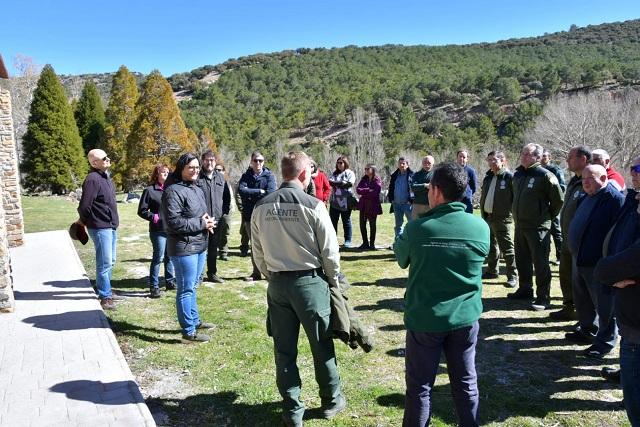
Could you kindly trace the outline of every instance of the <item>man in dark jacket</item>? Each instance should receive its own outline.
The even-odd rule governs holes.
[[[517,274],[512,233],[513,218],[511,212],[511,205],[513,200],[512,173],[506,169],[504,152],[499,151],[491,151],[486,158],[490,169],[487,173],[482,183],[480,204],[482,218],[488,223],[490,231],[490,250],[487,259],[487,269],[481,278],[486,279],[498,279],[498,261],[500,252],[505,260],[507,272],[507,278],[506,287],[513,288],[517,286]]]
[[[412,219],[418,218],[421,214],[425,213],[429,210],[428,191],[429,185],[432,175],[432,170],[435,163],[434,156],[428,155],[422,159],[422,168],[413,175],[411,188],[414,194],[414,201],[412,207]]]
[[[202,153],[201,160],[202,167],[196,184],[202,189],[205,198],[207,209],[207,213],[217,221],[224,215],[229,213],[230,207],[230,192],[223,174],[215,170],[216,162],[216,156],[210,149]],[[219,283],[225,282],[217,274],[217,253],[220,234],[225,231],[220,227],[216,227],[213,234],[208,238],[207,265],[207,271],[205,280],[210,282]]]
[[[522,150],[520,160],[521,165],[516,169],[513,179],[513,189],[514,197],[512,205],[512,212],[515,224],[514,241],[517,270],[519,274],[519,287],[517,291],[507,296],[512,299],[533,299],[533,272],[535,267],[536,287],[536,298],[531,308],[535,310],[546,310],[550,304],[551,271],[549,265],[549,231],[552,218],[557,216],[562,206],[563,198],[562,190],[558,181],[555,176],[540,165],[543,148],[538,144],[526,144]]]
[[[583,185],[586,195],[580,202],[569,228],[568,239],[573,262],[573,287],[574,301],[579,320],[576,330],[565,334],[566,339],[574,342],[592,345],[583,352],[583,356],[601,359],[614,348],[617,337],[617,329],[613,314],[613,295],[610,288],[605,288],[593,278],[593,271],[596,263],[602,256],[602,243],[615,220],[624,200],[623,195],[608,182],[606,171],[601,165],[588,165],[582,172]]]
[[[277,189],[275,177],[268,168],[264,168],[264,157],[260,151],[254,151],[251,155],[251,165],[239,180],[238,192],[242,200],[242,221],[245,225],[245,229],[251,239],[251,231],[250,223],[253,210],[257,202],[264,197]],[[261,275],[259,270],[256,265],[252,254],[252,274],[245,279],[248,281],[256,281],[261,279]]]
[[[473,213],[473,195],[475,194],[477,186],[477,178],[476,171],[472,167],[468,165],[468,161],[469,157],[468,151],[464,150],[459,150],[457,153],[457,163],[464,168],[466,173],[468,177],[468,184],[462,201],[466,206],[466,213]]]
[[[578,201],[585,195],[582,185],[582,170],[590,163],[591,157],[591,151],[586,147],[582,146],[572,147],[567,156],[567,163],[568,169],[575,174],[569,182],[565,192],[563,205],[560,215],[560,229],[562,233],[562,243],[560,255],[559,279],[562,296],[562,309],[550,313],[549,315],[552,319],[566,321],[576,320],[576,316],[573,299],[572,280],[572,260],[568,245],[568,232],[570,223],[574,215],[578,205]]]
[[[640,156],[634,160],[631,168],[632,188],[628,189],[625,202],[614,225],[609,232],[603,246],[604,257],[597,264],[594,271],[594,278],[605,286],[612,286],[614,290],[614,302],[615,314],[622,338],[620,346],[620,355],[621,375],[625,407],[632,426],[640,425],[640,378],[637,367],[640,366],[640,306],[640,228]]]
[[[398,167],[391,176],[388,193],[388,198],[391,205],[391,211],[395,216],[395,225],[394,229],[396,238],[400,233],[406,216],[407,222],[411,220],[412,203],[414,199],[414,195],[412,191],[412,181],[414,173],[409,167],[409,162],[403,157],[399,157],[398,162]]]
[[[564,193],[566,186],[564,174],[560,167],[551,163],[551,154],[548,149],[544,149],[542,158],[541,159],[541,165],[546,169],[553,173],[557,178]],[[562,239],[562,232],[560,228],[559,216],[552,219],[550,233],[554,242],[556,259],[552,264],[559,265],[561,255]]]
[[[116,230],[119,224],[119,219],[116,201],[115,188],[107,172],[111,164],[110,159],[102,149],[94,149],[88,152],[88,160],[91,166],[91,170],[85,179],[81,198],[78,209],[79,217],[77,221],[79,225],[87,227],[88,233],[94,243],[96,256],[96,286],[102,308],[106,310],[114,310],[115,306],[110,281],[112,268],[116,260],[116,248],[117,234]]]

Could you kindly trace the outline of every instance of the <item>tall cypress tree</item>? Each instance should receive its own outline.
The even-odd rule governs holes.
[[[104,138],[105,116],[103,105],[96,84],[92,81],[87,81],[84,86],[80,97],[75,109],[74,114],[80,135],[82,139],[82,143],[85,153],[95,148],[104,148]]]
[[[130,73],[126,66],[122,65],[113,78],[109,102],[105,115],[106,121],[105,133],[106,139],[106,151],[112,160],[112,177],[116,186],[121,186],[127,170],[126,142],[131,130],[132,125],[135,119],[135,106],[139,97],[138,89],[135,77]]]
[[[65,194],[67,191],[79,187],[86,174],[88,166],[84,156],[81,140],[73,115],[62,85],[51,66],[47,64],[42,71],[33,98],[30,109],[30,115],[26,133],[23,139],[23,151],[22,172],[27,174],[24,183],[27,188],[33,190],[50,190],[55,194]]]
[[[128,176],[131,184],[142,182],[150,173],[155,164],[161,162],[170,164],[182,153],[193,150],[193,145],[174,99],[170,85],[158,71],[153,71],[147,78],[143,85],[141,95],[136,106],[136,118],[127,141],[127,154]]]

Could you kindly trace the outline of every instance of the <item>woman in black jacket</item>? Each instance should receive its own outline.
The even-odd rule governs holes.
[[[150,184],[143,192],[138,207],[138,215],[149,222],[149,234],[153,249],[153,253],[150,268],[149,278],[150,294],[150,298],[159,298],[161,295],[159,287],[159,280],[160,264],[164,262],[165,282],[166,290],[171,290],[175,289],[175,283],[174,268],[172,263],[166,252],[166,245],[167,235],[164,230],[164,225],[160,217],[160,212],[161,200],[164,189],[165,182],[170,172],[169,166],[163,164],[156,164],[151,175]]]
[[[206,211],[206,204],[203,192],[196,184],[200,168],[198,157],[190,153],[181,155],[172,176],[167,180],[171,183],[163,192],[161,207],[161,214],[167,236],[167,252],[174,266],[177,286],[176,299],[177,316],[182,330],[182,337],[185,342],[204,342],[209,340],[209,336],[196,331],[214,326],[200,321],[196,298],[196,287],[204,267],[209,234],[216,225],[215,220]]]

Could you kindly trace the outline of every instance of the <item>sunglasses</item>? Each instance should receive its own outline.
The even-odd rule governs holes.
[[[337,161],[336,164],[342,164],[345,162],[341,161]]]
[[[629,167],[631,173],[635,173],[640,174],[640,164]]]
[[[110,158],[107,156],[104,157],[100,160],[105,161],[110,161]]]
[[[253,159],[253,162],[258,163],[264,163],[264,159]]]

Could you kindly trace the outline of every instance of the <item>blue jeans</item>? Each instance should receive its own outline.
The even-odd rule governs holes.
[[[116,251],[117,233],[116,229],[108,228],[100,229],[88,228],[88,233],[94,244],[96,255],[96,286],[98,291],[98,295],[101,300],[112,296],[111,285],[111,280],[112,270],[116,260]]]
[[[203,271],[206,259],[206,251],[198,254],[182,256],[174,256],[170,257],[175,269],[176,283],[177,287],[176,298],[176,307],[178,320],[184,335],[194,335],[196,328],[200,322],[197,304],[196,290],[196,286]]]
[[[167,284],[175,284],[175,274],[173,264],[166,253],[166,242],[167,236],[165,232],[153,231],[149,233],[149,234],[153,249],[152,261],[150,265],[149,282],[150,287],[155,289],[159,288],[159,280],[160,264],[164,262],[165,282]]]
[[[597,326],[597,332],[593,342],[593,346],[600,350],[608,352],[615,347],[618,331],[614,316],[613,291],[611,287],[604,286],[596,281],[593,276],[594,267],[577,267],[575,263],[575,256],[573,259],[573,278],[572,287],[574,304],[578,315],[580,328],[583,331],[589,331],[594,330]]]
[[[621,381],[623,390],[624,402],[628,418],[633,427],[640,427],[640,344],[636,344],[629,342],[623,338],[621,341],[620,350]]]
[[[406,384],[406,396],[403,426],[424,426],[429,425],[431,413],[431,391],[434,384],[442,350],[444,350],[452,393],[459,425],[465,427],[479,425],[478,409],[479,405],[479,394],[477,384],[477,376],[475,366],[475,352],[479,325],[477,321],[470,326],[447,332],[435,333],[411,331],[406,332],[405,376]]]
[[[342,219],[344,235],[344,239],[345,243],[350,243],[352,239],[352,228],[351,215],[352,211],[350,210],[343,211],[330,206],[329,214],[334,228],[337,234],[338,219]]]
[[[395,227],[394,229],[395,233],[395,237],[399,236],[402,230],[404,219],[406,217],[407,222],[411,220],[412,205],[409,203],[397,203],[393,202],[393,207],[395,219]]]

